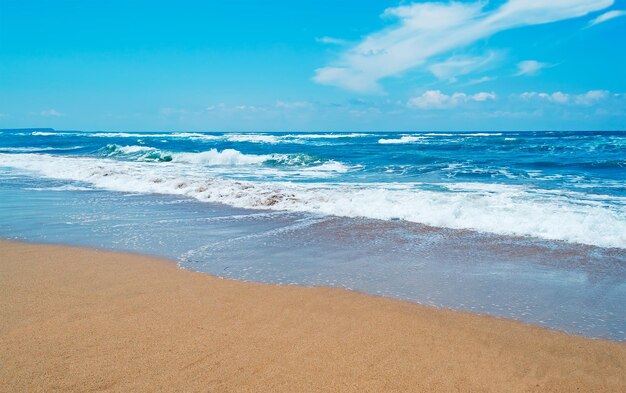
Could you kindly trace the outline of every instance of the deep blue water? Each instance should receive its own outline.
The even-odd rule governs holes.
[[[589,336],[626,339],[626,299],[626,132],[376,133],[99,133],[15,130],[0,132],[0,237],[75,244],[155,254],[175,259],[184,267],[232,278],[289,284],[332,285],[434,305],[508,317]]]

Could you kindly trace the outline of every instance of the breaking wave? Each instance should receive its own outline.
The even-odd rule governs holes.
[[[345,164],[330,160],[324,160],[305,154],[246,154],[234,149],[225,149],[220,151],[214,148],[204,152],[167,152],[153,147],[136,145],[123,146],[110,144],[99,150],[99,155],[103,157],[121,159],[127,161],[162,162],[170,162],[209,166],[240,166],[264,164],[270,166],[286,166],[305,167],[311,167],[317,170],[332,170],[338,172],[346,172],[351,168]]]
[[[239,143],[255,143],[268,144],[291,143],[304,143],[309,140],[329,140],[355,138],[372,136],[372,134],[362,133],[314,133],[292,134],[276,134],[272,135],[261,133],[235,133],[215,134],[195,132],[171,132],[155,133],[133,132],[97,132],[35,131],[28,133],[17,133],[16,135],[71,137],[102,138],[151,138],[174,139],[186,139],[194,141],[225,141]]]
[[[0,152],[23,153],[35,152],[54,151],[64,151],[77,150],[83,148],[83,146],[72,146],[68,147],[0,147]]]
[[[383,138],[379,139],[378,143],[381,144],[404,144],[417,142],[426,139],[426,137],[424,136],[410,136],[406,135],[399,138],[386,138],[388,139]]]
[[[565,194],[557,195],[550,191],[517,186],[470,183],[453,183],[442,186],[442,190],[435,191],[421,188],[419,184],[305,183],[231,180],[189,169],[189,162],[199,159],[219,165],[238,165],[242,160],[253,165],[267,162],[267,156],[250,156],[234,151],[173,154],[171,162],[166,163],[114,160],[109,158],[63,157],[44,154],[0,154],[0,166],[32,171],[47,178],[77,181],[102,189],[126,192],[171,194],[192,197],[202,201],[221,203],[244,208],[296,211],[348,217],[365,217],[384,220],[399,219],[440,227],[475,230],[505,235],[529,236],[608,247],[626,248],[626,213],[623,208],[623,201],[612,204]],[[126,149],[128,154],[145,154],[150,152],[135,147]],[[337,165],[328,162],[321,165]]]

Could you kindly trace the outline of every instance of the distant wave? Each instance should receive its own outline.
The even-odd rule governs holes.
[[[440,133],[425,133],[420,135],[432,137],[483,137],[500,136],[504,135],[501,133],[492,132],[472,133],[465,132],[451,133]]]
[[[72,136],[80,136],[104,138],[184,138],[195,139],[216,140],[222,138],[219,136],[210,134],[196,133],[190,133],[186,132],[180,133],[126,133],[122,132],[110,133],[103,133],[85,133],[75,134]]]
[[[502,133],[422,133],[417,134],[403,135],[398,138],[382,138],[378,140],[378,144],[404,144],[415,143],[426,139],[433,138],[455,138],[478,137],[491,137],[502,136]]]
[[[225,134],[224,138],[229,141],[234,142],[265,143],[269,144],[290,143],[304,143],[309,140],[329,140],[366,137],[372,134],[358,133],[312,133],[290,134],[273,134],[273,135],[254,133],[245,133],[243,134]]]
[[[201,201],[216,202],[244,208],[296,211],[350,217],[366,217],[378,219],[401,219],[433,226],[474,230],[505,235],[531,236],[608,247],[626,248],[626,212],[620,208],[621,204],[609,205],[598,200],[586,200],[570,195],[520,186],[473,183],[455,183],[444,185],[445,189],[440,191],[421,189],[415,184],[302,183],[232,180],[208,175],[201,171],[191,171],[186,164],[167,163],[163,165],[151,162],[122,161],[103,158],[63,157],[44,154],[0,154],[0,165],[34,172],[43,177],[77,181],[113,191],[183,195],[195,198]],[[210,162],[215,159],[234,162],[242,158],[235,151],[225,153],[209,151],[206,159]]]
[[[478,137],[486,137],[501,136],[504,134],[500,133],[459,133],[458,136]]]
[[[264,143],[275,144],[280,143],[280,138],[274,135],[256,134],[226,134],[225,139],[232,142],[241,142]]]
[[[0,152],[8,152],[23,153],[34,152],[55,151],[64,151],[77,150],[83,148],[83,146],[71,146],[69,147],[0,147]]]
[[[76,186],[72,185],[63,185],[65,186],[49,187],[33,187],[25,188],[26,190],[39,191],[93,191],[93,189],[92,188]]]
[[[376,133],[302,133],[280,134],[256,133],[228,133],[216,134],[196,132],[162,132],[158,133],[130,132],[62,132],[35,131],[30,133],[19,133],[15,135],[47,136],[70,137],[74,136],[90,138],[137,138],[186,139],[198,141],[225,141],[239,143],[251,143],[270,144],[291,143],[302,144],[308,141],[359,138],[376,136]],[[502,136],[502,133],[493,133],[489,132],[473,133],[459,132],[455,133],[414,133],[402,135],[398,138],[382,138],[377,141],[381,144],[395,144],[412,143],[425,138],[456,138],[479,137],[491,137]]]
[[[101,138],[144,138],[183,139],[213,141],[225,141],[234,142],[275,144],[284,143],[302,143],[306,140],[317,139],[330,139],[353,138],[370,136],[372,134],[358,133],[313,133],[291,134],[278,134],[250,133],[231,133],[217,134],[185,132],[144,133],[140,132],[44,132],[35,131],[30,133],[19,133],[15,135],[74,137]]]
[[[356,138],[372,136],[374,134],[360,133],[331,133],[325,134],[303,133],[301,134],[289,134],[284,136],[284,138],[299,139],[331,139],[352,138]]]
[[[180,138],[214,140],[223,139],[223,136],[204,133],[176,132],[151,133],[135,132],[68,132],[64,131],[52,132],[47,132],[34,131],[36,132],[24,133],[17,133],[14,135],[25,136],[47,136],[70,137],[104,138]]]
[[[405,135],[399,138],[388,139],[382,138],[378,140],[379,145],[380,144],[404,144],[417,142],[426,139],[426,137],[424,136],[415,136]]]

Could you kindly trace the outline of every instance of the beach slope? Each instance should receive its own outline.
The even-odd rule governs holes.
[[[37,245],[0,240],[0,392],[104,391],[271,392],[339,391],[370,392],[399,391],[424,392],[621,392],[626,391],[626,344],[575,337],[511,321],[432,308],[330,288],[311,288],[267,285],[231,281],[179,269],[173,263],[149,257],[53,245]]]

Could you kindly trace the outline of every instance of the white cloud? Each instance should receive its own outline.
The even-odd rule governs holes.
[[[618,17],[625,16],[626,16],[626,11],[622,10],[613,10],[602,14],[590,21],[587,27],[591,27],[600,24]]]
[[[471,86],[479,84],[488,82],[493,80],[496,78],[485,76],[482,77],[474,79],[472,79],[464,85],[467,86]]]
[[[463,3],[457,2],[442,3],[434,2],[418,3],[390,8],[383,13],[383,17],[398,19],[398,24],[366,36],[361,42],[345,51],[334,64],[316,70],[314,80],[321,84],[332,85],[359,92],[382,92],[379,80],[420,67],[428,66],[428,62],[437,57],[468,46],[481,39],[486,38],[500,31],[522,26],[548,23],[581,16],[603,9],[613,4],[613,0],[510,0],[494,10],[485,10],[486,2]]]
[[[592,105],[609,97],[610,93],[604,90],[593,90],[586,93],[578,95],[574,98],[576,103],[582,105]]]
[[[441,109],[445,108],[451,104],[452,97],[445,94],[438,90],[431,90],[424,92],[421,96],[410,98],[407,104],[409,107],[413,107],[421,109],[430,109],[432,108]]]
[[[497,96],[494,92],[482,92],[475,94],[472,96],[470,96],[471,100],[472,100],[480,102],[491,100],[495,100]]]
[[[167,108],[161,108],[159,111],[161,115],[166,116],[182,116],[188,113],[187,109],[182,109],[166,107]]]
[[[48,109],[50,110],[45,110],[40,112],[40,115],[44,117],[59,117],[64,116],[64,114],[54,109]]]
[[[564,104],[570,101],[570,95],[559,91],[559,92],[550,93],[540,92],[526,92],[521,94],[520,97],[525,100],[530,101],[536,99],[545,100],[551,102],[560,104]]]
[[[536,61],[537,60],[525,60],[527,61],[522,61],[517,64],[518,71],[515,76],[531,75],[530,76],[537,74],[541,69],[551,66],[549,64]]]
[[[407,104],[409,107],[421,109],[447,109],[456,107],[469,102],[483,102],[496,99],[496,94],[493,92],[482,92],[472,95],[468,95],[464,93],[456,92],[451,95],[447,95],[439,90],[430,90],[425,92],[420,96],[410,98]]]
[[[570,99],[570,95],[565,93],[559,92],[555,92],[550,95],[549,99],[553,102],[562,104],[567,103]]]
[[[276,103],[276,107],[282,109],[303,109],[312,107],[312,104],[308,102],[304,101],[297,101],[289,102],[283,101],[279,101]]]
[[[215,105],[210,105],[205,108],[205,110],[208,112],[212,112],[221,109],[222,109],[226,106],[222,103]]]
[[[348,44],[348,41],[342,39],[326,36],[323,37],[315,38],[316,42],[325,44],[334,45],[344,45]]]
[[[498,58],[498,55],[494,52],[490,52],[483,56],[472,57],[464,56],[453,56],[442,62],[436,63],[428,67],[428,70],[440,80],[444,80],[453,78],[457,76],[465,75],[483,69]]]
[[[557,104],[571,104],[589,106],[597,103],[609,97],[610,93],[604,90],[591,90],[582,94],[571,94],[560,92],[560,91],[552,93],[538,92],[526,92],[521,94],[520,97],[524,100],[528,101],[537,100],[542,100]]]
[[[265,108],[260,106],[248,105],[238,105],[234,107],[235,110],[244,111],[256,112],[259,111],[264,111],[267,109]]]

